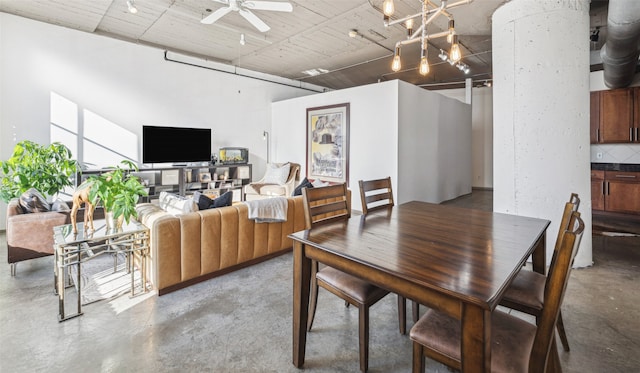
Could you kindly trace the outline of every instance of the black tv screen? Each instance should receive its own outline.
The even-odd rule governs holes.
[[[143,163],[165,163],[170,162],[175,163],[211,161],[211,129],[207,128],[194,128],[151,126],[143,126],[142,137],[142,159]]]

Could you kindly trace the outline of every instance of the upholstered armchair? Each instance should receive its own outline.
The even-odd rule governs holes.
[[[245,201],[267,198],[278,196],[287,197],[291,196],[293,192],[300,180],[300,164],[288,162],[289,170],[286,180],[274,180],[274,176],[288,163],[276,164],[268,164],[266,173],[261,180],[248,184],[244,188]]]
[[[7,209],[6,230],[6,236],[8,251],[8,262],[11,267],[11,275],[15,277],[16,271],[16,263],[22,261],[50,255],[54,253],[53,227],[70,223],[69,211],[56,211],[25,213],[19,205],[18,199],[14,199],[9,202]]]

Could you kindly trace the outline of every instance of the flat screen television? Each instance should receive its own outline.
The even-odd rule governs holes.
[[[195,128],[152,126],[144,125],[142,133],[142,160],[144,164],[153,163],[164,163],[209,162],[211,159],[211,143],[212,137],[210,128]]]

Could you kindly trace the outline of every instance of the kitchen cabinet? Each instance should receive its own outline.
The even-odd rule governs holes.
[[[599,170],[591,170],[591,186],[592,206],[592,210],[605,210],[605,186],[604,175],[605,171]]]
[[[591,170],[592,209],[610,212],[633,214],[640,214],[640,172],[612,171]]]
[[[590,93],[590,143],[598,143],[599,141],[600,113],[600,101],[601,91],[595,91]]]
[[[621,143],[637,141],[637,134],[634,127],[634,110],[633,106],[634,102],[634,89],[625,88],[605,91],[601,91],[600,102],[600,119],[599,142],[604,143]]]

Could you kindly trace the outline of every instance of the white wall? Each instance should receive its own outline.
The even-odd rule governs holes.
[[[271,102],[316,93],[312,91],[166,61],[161,50],[0,13],[0,153],[0,159],[8,159],[16,142],[27,139],[42,143],[49,143],[50,95],[52,91],[76,104],[81,112],[86,109],[139,136],[143,124],[189,127],[209,127],[213,129],[212,151],[224,146],[238,146],[250,148],[250,161],[254,166],[254,177],[263,176],[266,156],[266,145],[261,136],[264,130],[271,130]],[[6,204],[0,204],[0,227],[4,230]]]
[[[407,83],[400,81],[399,86],[398,130],[399,136],[398,177],[399,181],[397,185],[398,193],[397,202],[402,203],[415,200],[437,203],[471,193],[471,106],[433,91],[428,91]]]
[[[615,163],[636,164],[640,164],[640,144],[592,144],[590,147],[590,156],[591,162],[598,163]],[[609,89],[604,82],[603,71],[590,72],[590,91],[594,91],[609,90]],[[640,86],[640,74],[636,74],[630,86],[631,87],[635,87]],[[598,152],[602,157],[598,159]]]
[[[293,161],[302,164],[301,175],[306,175],[306,143],[291,140],[306,137],[306,108],[350,102],[350,131],[349,188],[353,191],[352,206],[354,210],[361,210],[357,180],[375,179],[391,176],[396,201],[400,203],[416,199],[437,203],[470,192],[471,167],[470,163],[471,113],[469,105],[400,81],[390,81],[282,101],[272,104],[272,117],[275,155],[273,159],[278,162]],[[442,161],[446,167],[438,167],[437,161]],[[456,152],[455,156],[445,153],[450,151]],[[436,130],[443,127],[448,130],[444,131]]]
[[[493,92],[491,87],[479,87],[472,89],[472,142],[471,146],[472,156],[472,186],[475,188],[493,188]],[[438,90],[437,92],[448,97],[456,98],[462,102],[465,102],[466,89],[458,89]]]

